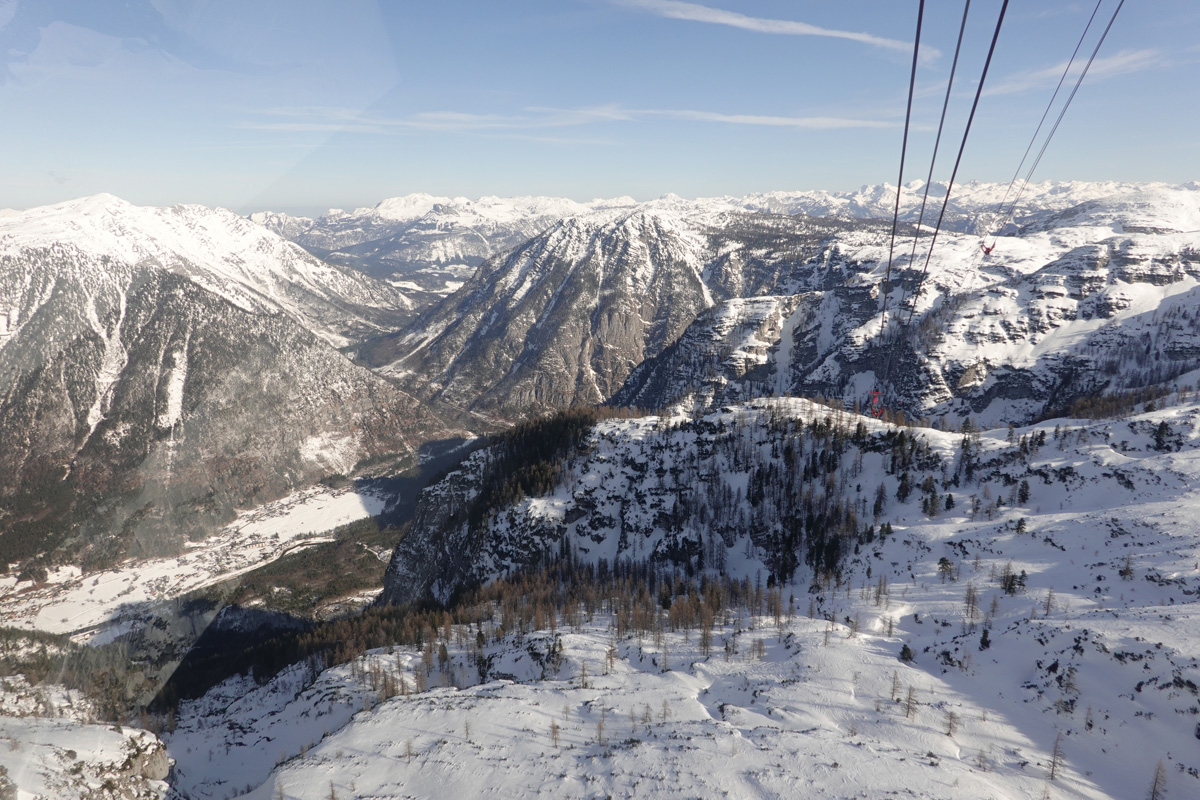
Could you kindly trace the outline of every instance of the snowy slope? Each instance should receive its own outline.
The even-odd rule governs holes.
[[[556,618],[557,627],[499,632],[500,615],[480,625],[484,650],[478,650],[475,624],[444,637],[451,661],[427,669],[419,650],[399,647],[317,675],[300,664],[262,687],[234,679],[180,710],[180,726],[167,745],[180,764],[181,789],[196,797],[224,797],[229,787],[254,788],[250,796],[340,797],[505,796],[734,796],[1127,798],[1143,796],[1161,758],[1173,798],[1200,792],[1200,762],[1193,749],[1200,669],[1195,605],[1200,594],[1200,528],[1192,511],[1200,499],[1200,402],[1176,396],[1162,409],[1118,420],[1066,420],[966,436],[973,455],[963,456],[963,433],[915,430],[928,449],[911,476],[915,488],[930,474],[939,500],[932,515],[919,487],[902,503],[896,496],[895,429],[870,418],[847,416],[801,400],[757,401],[694,420],[652,418],[601,422],[556,489],[488,517],[483,574],[501,574],[549,529],[556,552],[564,535],[576,558],[592,563],[680,552],[687,536],[707,537],[694,515],[677,534],[664,527],[678,487],[698,487],[696,498],[718,498],[726,485],[746,520],[711,540],[704,558],[761,590],[772,563],[749,500],[758,467],[819,464],[818,484],[867,502],[859,523],[876,527],[847,541],[841,574],[820,576],[804,563],[779,590],[780,615],[733,606],[714,618],[710,653],[697,630],[662,611],[658,632],[623,632],[608,608]],[[463,479],[452,476],[425,501],[446,506]],[[831,424],[846,428],[840,458],[829,460]],[[881,483],[886,495],[876,518],[869,503]],[[407,690],[381,693],[383,675]],[[916,654],[911,664],[897,659],[905,644]],[[253,759],[251,747],[269,748],[270,758]],[[780,430],[793,448],[773,447]]]
[[[328,798],[331,785],[338,797],[678,797],[682,796],[845,797],[1035,797],[1045,782],[1045,747],[950,683],[898,664],[887,641],[868,633],[849,640],[845,626],[836,625],[825,646],[826,623],[800,618],[775,626],[770,619],[745,617],[716,625],[715,637],[728,643],[730,656],[702,656],[694,636],[666,632],[660,643],[621,641],[613,668],[604,672],[611,634],[604,615],[559,636],[565,656],[558,675],[542,680],[528,653],[551,645],[555,638],[544,634],[490,648],[518,677],[394,698],[376,706],[369,684],[345,681],[345,670],[325,674],[309,689],[289,674],[220,710],[220,692],[191,707],[168,745],[182,756],[176,773],[191,797],[223,797],[231,787],[258,786],[248,797]],[[363,659],[411,682],[421,666],[416,654],[377,655]],[[920,689],[920,708],[911,719],[889,696],[892,671]],[[1104,797],[1077,768],[1063,768],[1056,785],[1066,797]],[[276,769],[235,744],[269,739],[280,748]],[[953,738],[943,734],[943,709],[953,709],[964,720]],[[576,678],[585,663],[592,677],[583,689]],[[465,663],[467,655],[455,649],[455,661]],[[977,768],[982,753],[989,768]]]
[[[76,252],[84,259],[118,265],[122,271],[149,266],[178,273],[247,310],[286,313],[339,347],[366,330],[375,330],[411,305],[404,295],[389,285],[369,279],[358,272],[321,262],[300,248],[227,210],[191,205],[160,208],[134,206],[111,195],[101,194],[0,218],[0,257],[10,264],[6,272],[16,269],[24,255],[54,248]],[[15,332],[25,315],[10,316],[8,333]],[[14,298],[4,296],[4,306],[13,306]]]
[[[17,798],[60,798],[64,800],[91,798],[103,787],[114,796],[154,800],[168,796],[167,765],[161,745],[148,732],[132,729],[126,732],[101,724],[83,724],[73,719],[42,719],[0,716],[0,740],[7,745],[0,756],[0,765],[7,769],[7,779],[0,777],[0,786],[15,785]]]
[[[170,765],[163,743],[147,731],[103,724],[83,697],[49,681],[32,687],[21,675],[0,678],[0,753],[0,793],[15,790],[15,798],[59,798],[73,800],[106,796],[144,800],[159,800],[167,795],[170,789],[166,781]]]

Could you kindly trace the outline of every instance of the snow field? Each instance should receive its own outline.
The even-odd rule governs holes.
[[[548,631],[488,646],[511,678],[393,698],[365,711],[355,695],[368,691],[362,685],[340,684],[340,705],[299,695],[282,709],[263,694],[290,700],[289,675],[225,708],[219,691],[187,710],[169,744],[181,778],[187,765],[213,763],[210,779],[178,786],[194,797],[224,797],[223,791],[258,782],[263,760],[248,757],[259,748],[291,746],[294,755],[247,797],[329,797],[331,783],[338,797],[625,797],[880,797],[910,791],[920,797],[1037,797],[1042,792],[1049,755],[994,712],[942,679],[896,661],[897,641],[817,620],[732,617],[715,631],[713,656],[702,656],[696,631],[620,640],[610,669],[606,654],[613,642],[610,621],[600,615],[574,632],[560,632],[565,658],[557,674],[544,680],[527,650],[548,644]],[[1053,785],[1059,797],[1099,797],[1087,780],[1064,769]],[[891,697],[894,673],[902,701],[913,686],[917,703],[906,718],[906,706]],[[321,677],[324,682],[348,676],[344,666]],[[946,734],[947,711],[957,715],[953,737]],[[421,670],[418,656],[394,659]],[[301,755],[296,742],[317,742]],[[582,688],[579,675],[584,664],[590,677]],[[394,660],[377,652],[363,661]]]

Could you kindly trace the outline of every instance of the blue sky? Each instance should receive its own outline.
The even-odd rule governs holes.
[[[1,207],[21,208],[106,191],[143,205],[196,202],[247,211],[265,208],[301,212],[374,204],[381,198],[414,192],[468,196],[544,194],[583,198],[624,195],[645,199],[669,192],[691,197],[786,189],[847,189],[896,179],[917,0],[440,0],[433,2],[158,0],[0,0]],[[1128,0],[1034,179],[1200,180],[1200,4],[1192,0]],[[959,179],[1009,180],[1095,4],[1094,0],[1012,0]],[[962,10],[962,0],[928,0],[908,178],[924,177]],[[947,178],[1001,0],[974,0],[938,178]],[[1088,53],[1118,0],[1105,0],[1084,49]]]

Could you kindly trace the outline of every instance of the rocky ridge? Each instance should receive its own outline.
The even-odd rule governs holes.
[[[603,402],[615,393],[635,366],[670,345],[701,312],[724,298],[800,290],[805,284],[830,280],[803,265],[840,262],[838,251],[829,247],[832,235],[861,227],[880,228],[880,223],[831,221],[739,213],[709,214],[676,199],[628,213],[568,219],[504,257],[488,261],[460,290],[428,310],[406,330],[372,344],[363,355],[384,374],[397,377],[411,392],[487,414],[512,418],[562,406]]]

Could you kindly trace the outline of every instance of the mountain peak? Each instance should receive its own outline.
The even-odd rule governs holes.
[[[450,204],[455,201],[448,197],[439,197],[423,193],[411,194],[384,199],[372,208],[361,208],[354,211],[354,215],[372,214],[385,219],[400,221],[414,220],[426,215],[438,205]]]
[[[123,211],[136,206],[110,193],[103,192],[94,195],[86,196],[53,204],[31,208],[24,212],[18,212],[35,216],[57,216],[63,214],[79,213],[85,215],[93,215],[109,211]]]

